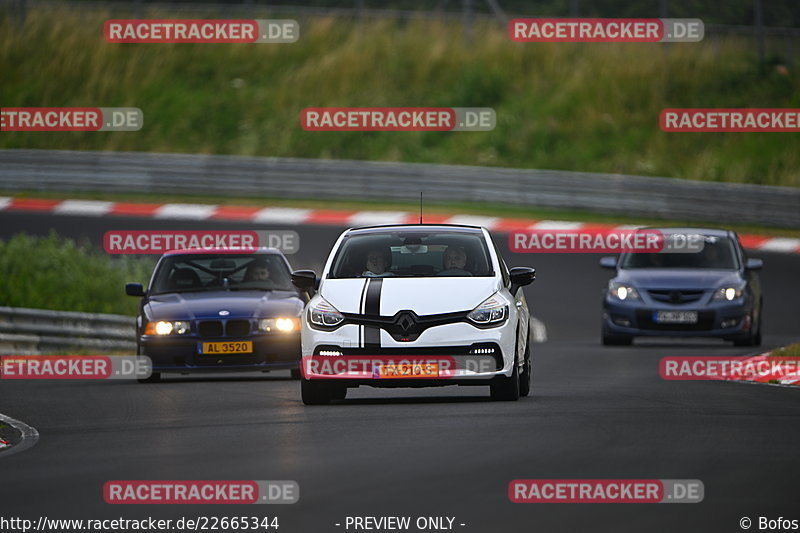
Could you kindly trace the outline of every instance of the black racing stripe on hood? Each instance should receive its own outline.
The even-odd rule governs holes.
[[[370,278],[368,282],[364,307],[364,315],[380,315],[380,302],[383,278]],[[364,326],[364,348],[378,348],[381,346],[380,339],[380,328],[373,326]]]
[[[364,314],[373,316],[380,315],[380,301],[382,288],[383,278],[370,278],[367,291],[364,309]]]

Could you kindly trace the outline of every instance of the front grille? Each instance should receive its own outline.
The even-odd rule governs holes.
[[[657,301],[679,305],[698,301],[703,296],[704,290],[647,290],[650,297]]]
[[[667,324],[657,323],[653,321],[653,311],[643,310],[639,310],[636,314],[638,327],[642,329],[668,331],[708,331],[713,329],[715,315],[714,311],[698,311],[698,322],[694,324],[683,324],[679,323],[675,324],[665,323]]]
[[[341,348],[337,346],[332,346],[321,345],[316,348],[313,355],[320,355],[320,352],[339,352],[345,356],[391,356],[395,357],[432,356],[442,356],[463,357],[481,355],[495,359],[496,370],[503,369],[503,361],[502,352],[499,346],[493,343],[481,343],[467,346],[435,347],[427,348],[414,347],[404,348]],[[472,350],[486,350],[493,349],[493,353],[476,353]]]
[[[221,321],[201,321],[198,326],[198,332],[201,337],[221,337],[223,334],[223,326]]]
[[[250,322],[247,320],[229,320],[226,325],[226,332],[227,336],[232,337],[240,337],[248,335],[250,332]]]

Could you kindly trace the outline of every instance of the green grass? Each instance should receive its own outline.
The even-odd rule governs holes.
[[[623,173],[721,181],[800,186],[800,135],[784,133],[663,133],[658,126],[659,111],[667,107],[800,107],[800,76],[791,68],[757,66],[751,40],[732,39],[684,44],[538,44],[510,42],[503,29],[495,23],[475,26],[476,42],[467,46],[459,24],[427,21],[359,23],[320,18],[302,26],[300,42],[281,45],[114,45],[101,40],[103,12],[77,14],[53,9],[33,10],[23,31],[0,13],[0,102],[4,106],[57,106],[140,107],[146,123],[140,132],[46,133],[2,133],[1,148],[42,148],[145,151],[424,162]],[[494,107],[499,120],[493,132],[304,132],[299,125],[299,111],[309,106],[413,106]],[[151,18],[169,18],[170,14],[147,13]]]
[[[154,265],[154,258],[136,258],[129,256],[112,256],[95,250],[87,243],[76,243],[53,234],[47,237],[34,237],[19,233],[7,241],[0,240],[0,292],[3,306],[119,314],[135,316],[139,299],[128,297],[124,294],[124,283],[129,282],[147,283]]]
[[[796,357],[800,358],[800,343],[797,343],[784,347],[773,350],[771,356],[774,357]]]

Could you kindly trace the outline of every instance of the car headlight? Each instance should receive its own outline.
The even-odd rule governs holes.
[[[309,321],[313,324],[318,326],[327,328],[336,326],[344,321],[344,317],[338,310],[325,300],[321,298],[309,311],[308,314]]]
[[[743,287],[733,287],[730,286],[726,287],[722,287],[716,290],[713,296],[712,300],[717,301],[731,301],[735,299],[741,298],[743,294]]]
[[[183,335],[190,332],[190,323],[187,321],[158,321],[156,322],[148,322],[146,326],[144,334],[147,335],[163,336],[174,335]]]
[[[483,326],[502,323],[508,316],[508,306],[495,294],[487,299],[467,315],[468,319],[477,325]]]
[[[640,300],[640,296],[635,288],[629,285],[613,281],[609,281],[608,292],[614,297],[622,301],[629,300]]]
[[[300,330],[300,322],[299,318],[281,317],[277,318],[268,318],[259,320],[259,330],[263,332],[275,332],[288,333]]]

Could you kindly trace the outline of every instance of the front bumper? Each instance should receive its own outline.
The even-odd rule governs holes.
[[[615,335],[665,337],[707,337],[733,340],[749,334],[752,323],[751,308],[744,300],[731,302],[715,302],[704,305],[672,305],[664,303],[655,304],[642,302],[623,302],[606,297],[603,306],[602,326],[605,333]],[[698,322],[693,324],[669,323],[657,323],[654,316],[657,311],[693,311],[698,313]]]
[[[510,322],[496,328],[480,329],[466,323],[456,323],[433,327],[426,330],[414,341],[406,342],[395,341],[387,332],[380,330],[380,345],[372,347],[364,347],[358,325],[348,324],[333,331],[320,331],[303,324],[303,364],[300,369],[306,379],[333,381],[349,387],[364,385],[376,387],[432,387],[450,385],[486,385],[498,376],[510,376],[513,371],[516,343],[516,332]],[[414,363],[439,360],[445,361],[448,369],[444,378],[417,377],[410,379],[390,379],[375,377],[372,366],[381,364]],[[305,363],[310,360],[324,361],[321,353],[337,353],[341,355],[333,356],[331,360],[354,363],[360,372],[352,372],[353,368],[345,365],[344,372],[334,366],[324,371]]]
[[[294,369],[299,367],[300,357],[300,333],[287,334],[271,334],[253,335],[240,338],[200,338],[196,336],[171,337],[140,336],[139,341],[139,353],[150,358],[155,372],[204,372]],[[253,341],[253,352],[249,354],[217,354],[211,355],[199,353],[198,343],[207,342],[235,342],[238,341]]]

